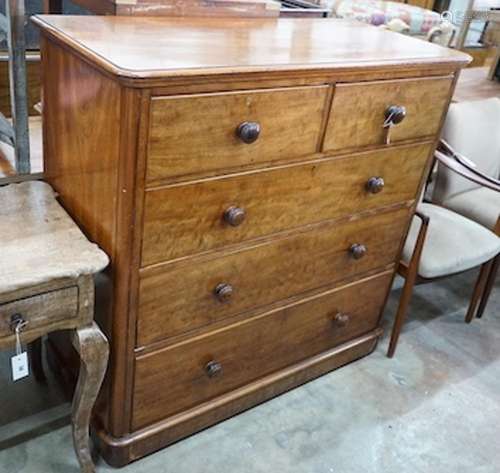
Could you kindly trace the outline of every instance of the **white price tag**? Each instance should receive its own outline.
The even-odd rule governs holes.
[[[16,381],[25,377],[29,376],[29,366],[27,352],[23,352],[18,355],[12,356],[11,361],[12,373],[13,381]]]

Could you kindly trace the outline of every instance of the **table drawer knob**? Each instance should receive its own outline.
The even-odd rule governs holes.
[[[205,369],[206,374],[211,378],[213,378],[221,375],[223,370],[222,366],[219,362],[215,361],[211,361],[206,364]]]
[[[28,323],[21,314],[15,314],[11,316],[9,327],[10,325],[10,330],[14,333],[16,333],[16,331],[21,331],[26,327]]]
[[[224,211],[224,219],[229,225],[234,226],[239,226],[245,220],[246,214],[245,209],[233,206]]]
[[[392,125],[396,125],[400,123],[405,119],[406,115],[406,108],[403,106],[391,105],[386,109],[385,113],[385,117],[386,123]]]
[[[345,313],[339,312],[338,313],[337,312],[333,318],[333,320],[334,324],[339,327],[344,327],[349,323],[350,319],[350,315]]]
[[[366,186],[367,191],[373,194],[376,194],[382,191],[385,185],[384,179],[381,177],[374,177],[376,176],[372,177],[367,181]]]
[[[367,249],[365,245],[361,244],[353,244],[350,248],[350,252],[351,256],[355,259],[360,259],[365,256],[366,252],[367,254]]]
[[[250,144],[256,141],[260,134],[261,128],[259,123],[255,122],[251,122],[245,121],[238,125],[236,132],[237,136],[245,143]]]
[[[232,296],[233,292],[233,288],[230,284],[224,283],[220,283],[215,287],[214,292],[215,295],[217,299],[221,302],[228,302]]]

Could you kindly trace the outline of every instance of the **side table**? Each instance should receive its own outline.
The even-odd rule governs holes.
[[[80,371],[72,407],[73,441],[82,472],[90,473],[95,471],[90,451],[89,426],[91,412],[101,386],[107,366],[109,349],[107,340],[93,319],[94,313],[94,288],[93,275],[106,267],[109,261],[107,255],[94,244],[90,243],[56,200],[56,195],[48,184],[38,181],[31,181],[0,187],[0,349],[13,349],[16,345],[16,326],[23,346],[51,332],[58,330],[71,330],[73,343],[81,359]]]

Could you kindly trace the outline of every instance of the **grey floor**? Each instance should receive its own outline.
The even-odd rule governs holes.
[[[200,473],[295,472],[308,473],[499,473],[500,466],[500,284],[496,286],[485,317],[467,326],[462,321],[476,273],[469,273],[434,284],[418,287],[415,291],[408,319],[395,360],[385,358],[387,339],[383,340],[374,354],[178,443],[121,470],[125,473],[139,472]],[[4,355],[0,360],[2,389],[0,395],[0,473],[77,473],[78,469],[71,447],[68,407],[53,382],[44,390],[29,379],[14,385],[8,381],[8,357]],[[386,312],[385,326],[392,320],[400,293],[400,281],[396,281]],[[100,462],[98,472],[117,471]]]

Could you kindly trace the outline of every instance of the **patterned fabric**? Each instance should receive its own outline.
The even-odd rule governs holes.
[[[436,12],[407,4],[388,1],[372,0],[340,0],[334,8],[335,15],[341,18],[352,19],[378,26],[385,24],[394,19],[399,19],[405,22],[410,28],[409,35],[425,35],[432,28],[441,24],[441,16]]]

